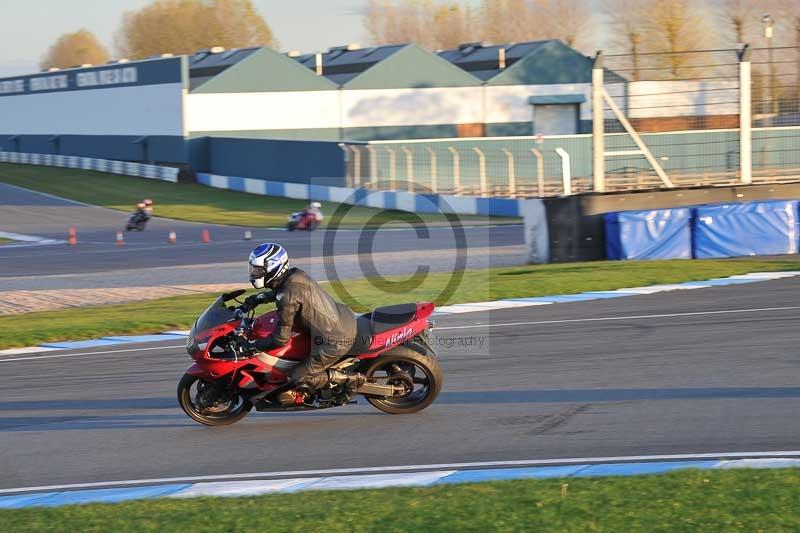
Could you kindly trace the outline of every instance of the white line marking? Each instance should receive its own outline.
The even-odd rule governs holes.
[[[478,328],[481,327],[498,327],[549,324],[584,322],[615,321],[624,320],[634,320],[654,318],[663,318],[689,316],[724,314],[750,313],[789,310],[799,310],[800,306],[788,306],[786,307],[778,307],[746,309],[691,312],[679,313],[609,317],[552,320],[508,323],[492,323],[473,325],[436,327],[434,331]]]
[[[800,306],[779,307],[708,311],[662,314],[587,318],[505,323],[494,323],[454,326],[436,327],[436,331],[480,328],[485,327],[497,327],[531,325],[585,322],[593,322],[646,319],[651,318],[662,318],[705,315],[750,313],[778,311],[799,310]],[[58,354],[19,358],[0,359],[0,363],[5,362],[25,361],[43,359],[72,357],[84,355],[97,355],[141,351],[160,350],[178,348],[184,348],[183,344],[166,346],[87,352],[64,354]]]
[[[34,357],[16,358],[0,359],[0,363],[18,361],[26,361],[42,359],[63,358],[85,355],[95,355],[142,351],[161,350],[176,348],[184,348],[184,345],[176,345],[174,346],[166,346],[138,348],[89,352],[74,353],[66,354],[60,354],[46,355]]]
[[[732,452],[714,453],[628,456],[531,460],[518,460],[417,465],[404,465],[396,466],[286,471],[255,473],[157,478],[40,486],[0,489],[0,494],[102,487],[124,486],[163,483],[178,483],[200,481],[270,478],[293,476],[321,476],[343,474],[402,472],[406,471],[449,470],[465,468],[542,466],[553,465],[611,463],[687,460],[772,457],[777,458],[800,457],[800,451],[771,451],[767,452]]]
[[[691,290],[711,287],[707,285],[695,285],[673,284],[663,284],[661,285],[656,285],[641,287],[631,287],[618,289],[610,292],[619,293],[625,293],[642,295],[647,294],[653,294],[662,292],[666,292],[678,290]]]

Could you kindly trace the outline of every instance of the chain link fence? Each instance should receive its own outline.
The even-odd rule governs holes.
[[[774,47],[751,49],[750,60],[752,67],[752,142],[753,182],[795,181],[800,176],[800,143],[798,139],[800,124],[800,49],[793,47]]]
[[[603,84],[610,98],[603,101],[603,108],[606,157],[606,190],[623,190],[661,187],[664,183],[659,168],[674,186],[725,185],[741,181],[739,134],[740,82],[739,51],[730,49],[683,52],[614,55],[604,56]],[[631,130],[637,133],[654,158],[650,162],[636,143]]]
[[[602,83],[594,85],[593,90],[606,92],[602,98],[604,191],[619,191],[679,187],[697,187],[796,181],[800,180],[800,49],[793,47],[774,48],[703,50],[685,52],[602,56]],[[388,141],[343,145],[346,155],[348,183],[352,186],[489,197],[545,197],[593,191],[593,135],[561,136],[453,139],[413,141]],[[752,130],[747,135],[752,164],[748,172],[742,173],[741,121],[750,115]]]

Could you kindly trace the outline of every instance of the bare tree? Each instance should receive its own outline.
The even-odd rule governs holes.
[[[414,42],[429,49],[435,49],[452,47],[469,40],[474,40],[473,13],[469,6],[457,1],[413,0],[369,0],[363,16],[363,23],[371,42],[375,44],[397,44]]]
[[[460,43],[468,42],[471,38],[474,19],[473,13],[469,5],[462,6],[452,1],[451,3],[439,5],[434,8],[432,22],[437,31],[430,48],[434,50],[458,47]]]
[[[773,46],[780,47],[770,55],[770,84],[772,88],[772,98],[787,101],[782,107],[789,105],[793,112],[800,110],[800,69],[800,0],[769,0],[762,6],[762,11],[771,14],[775,22]],[[765,43],[763,36],[760,40],[763,47]]]
[[[107,50],[96,38],[92,33],[85,29],[81,29],[75,32],[61,35],[49,49],[40,61],[41,69],[58,68],[67,68],[87,64],[103,64],[109,60],[109,54]]]
[[[630,71],[632,80],[637,82],[640,78],[640,58],[643,36],[646,31],[647,15],[641,0],[606,0],[603,9],[609,21],[608,25],[611,37],[609,44],[614,52],[628,54],[630,58]]]
[[[755,0],[723,0],[718,9],[719,17],[722,22],[721,34],[720,36],[726,45],[738,45],[746,43],[754,36],[753,32],[759,19],[760,15],[759,9],[762,8],[763,2],[759,2]]]
[[[480,9],[480,35],[483,40],[491,42],[519,42],[545,38],[547,24],[544,23],[548,15],[543,8],[549,4],[549,0],[483,0]]]
[[[386,44],[416,42],[430,49],[455,46],[460,43],[481,40],[498,43],[550,39],[559,39],[572,46],[579,46],[587,40],[591,14],[588,0],[484,0],[479,7],[477,17],[473,14],[467,2],[453,0],[370,0],[364,12],[364,24],[371,41],[376,44]]]
[[[544,20],[540,19],[540,23],[546,29],[544,33],[545,37],[558,39],[575,48],[581,48],[585,47],[590,36],[589,30],[592,26],[592,13],[589,4],[586,0],[542,0],[533,3],[536,10],[536,4],[541,5],[541,9],[546,18]]]
[[[200,49],[215,46],[235,48],[261,45],[274,47],[277,43],[268,25],[258,13],[250,0],[155,0],[140,10],[126,12],[117,35],[117,45],[122,55],[131,58],[142,58],[163,53],[190,54]]]
[[[646,51],[660,53],[651,57],[655,65],[664,68],[661,77],[681,78],[690,76],[695,70],[692,66],[697,66],[703,61],[698,61],[702,56],[698,54],[686,54],[687,51],[705,50],[712,47],[715,39],[708,22],[709,17],[698,0],[651,0],[645,4],[648,22],[642,43]]]

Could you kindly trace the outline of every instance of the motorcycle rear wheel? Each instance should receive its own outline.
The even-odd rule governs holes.
[[[233,406],[217,411],[204,410],[197,406],[193,398],[192,387],[200,381],[198,377],[185,374],[181,379],[178,385],[177,391],[177,395],[180,406],[189,417],[202,424],[210,426],[216,426],[233,424],[246,416],[253,407],[251,403],[246,399],[235,395],[232,397],[238,400]]]
[[[407,395],[385,398],[366,397],[368,402],[381,411],[392,414],[408,414],[417,412],[429,406],[439,395],[442,385],[442,377],[439,364],[435,358],[422,355],[409,348],[400,346],[379,356],[367,369],[365,373],[368,381],[395,383],[402,381],[407,383],[410,376],[413,389]],[[399,368],[401,372],[395,372]]]

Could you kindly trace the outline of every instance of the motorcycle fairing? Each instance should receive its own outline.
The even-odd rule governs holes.
[[[217,341],[233,333],[240,325],[234,310],[225,305],[229,295],[222,295],[203,312],[193,326],[187,340],[186,349],[196,362],[187,370],[188,374],[209,380],[230,379],[241,389],[259,389],[263,391],[270,391],[283,384],[292,368],[307,357],[311,350],[311,337],[297,328],[293,329],[292,337],[287,345],[244,359],[237,359],[236,354],[216,351]],[[354,339],[354,349],[348,356],[358,360],[372,359],[402,343],[410,344],[415,342],[415,337],[426,331],[429,326],[428,319],[433,312],[434,304],[422,303],[408,306],[408,317],[413,317],[409,322],[401,323],[387,329],[385,323],[376,328],[374,335],[372,325],[366,331],[362,327],[366,320],[371,322],[371,312],[357,318],[360,323],[358,336],[367,335],[362,339]],[[276,310],[263,314],[255,320],[250,334],[250,338],[264,338],[270,335],[277,326],[278,316]],[[390,309],[381,307],[377,311]],[[429,349],[419,353],[429,353]]]

